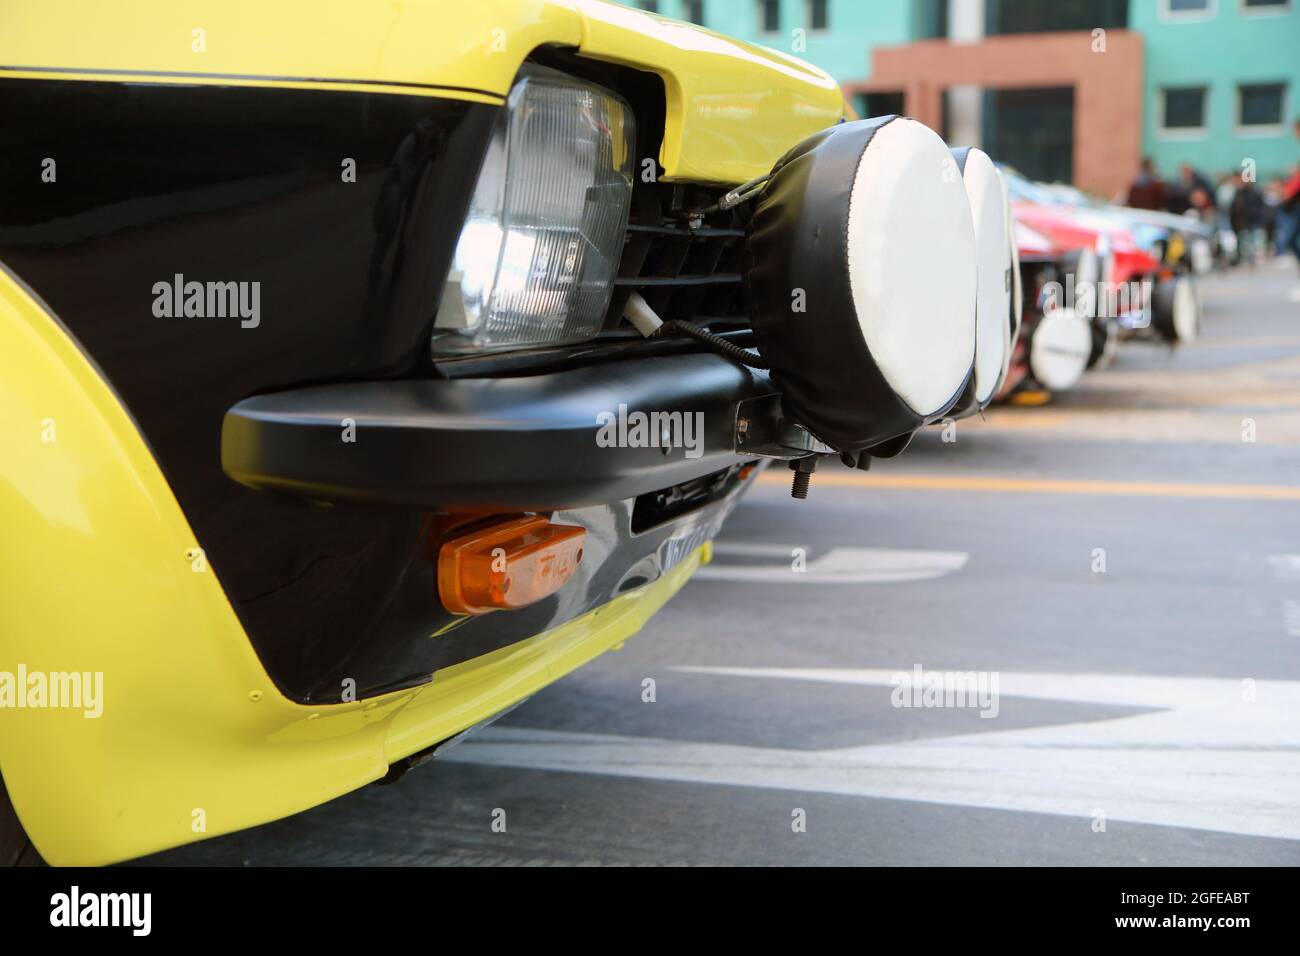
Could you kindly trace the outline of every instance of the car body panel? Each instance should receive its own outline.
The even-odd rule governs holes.
[[[1105,221],[1101,216],[1068,207],[1052,207],[1017,201],[1013,206],[1017,219],[1050,238],[1063,251],[1086,248],[1096,250],[1099,242],[1104,238],[1114,256],[1114,270],[1110,281],[1121,283],[1135,280],[1159,270],[1160,263],[1139,246],[1131,232],[1112,222]]]
[[[667,119],[660,159],[668,177],[705,182],[736,183],[765,175],[785,152],[808,136],[838,122],[844,115],[844,100],[839,86],[828,74],[789,55],[737,41],[713,32],[599,0],[576,0],[586,22],[582,54],[659,73],[665,84]]]
[[[282,692],[301,702],[321,702],[321,681],[351,660],[358,643],[373,648],[395,633],[420,642],[443,625],[421,539],[427,516],[413,510],[294,507],[265,494],[247,493],[220,469],[222,419],[229,407],[251,395],[309,381],[371,380],[423,374],[433,310],[496,108],[455,99],[292,89],[0,79],[0,113],[16,121],[0,129],[0,182],[19,184],[44,155],[59,157],[57,182],[12,189],[0,205],[0,260],[50,307],[111,384],[143,434],[249,638]],[[151,291],[183,273],[197,279],[256,280],[257,324],[160,316]],[[369,681],[349,668],[359,697],[397,688],[393,680]],[[355,182],[341,182],[340,158],[355,162]],[[341,699],[340,681],[329,679],[335,700]]]
[[[1013,218],[1014,237],[1020,261],[1055,261],[1061,250],[1048,237],[1035,230],[1019,219]]]
[[[402,93],[501,103],[525,58],[542,46],[569,47],[586,56],[658,74],[665,87],[666,121],[659,159],[666,179],[733,184],[763,175],[790,146],[843,118],[845,104],[839,87],[828,74],[791,57],[685,24],[599,0],[523,0],[453,5],[433,0],[396,0],[378,5],[355,0],[300,0],[270,4],[257,0],[224,0],[181,5],[161,0],[127,0],[109,5],[89,0],[47,0],[39,5],[5,5],[0,14],[0,76],[303,88]],[[194,30],[202,30],[203,51],[197,51]]]
[[[1065,184],[1048,184],[1030,181],[1005,165],[1003,169],[1017,207],[1028,221],[1036,221],[1061,236],[1065,249],[1087,247],[1089,232],[1095,237],[1106,235],[1115,253],[1115,281],[1124,281],[1157,270],[1162,260],[1172,264],[1182,255],[1188,240],[1205,247],[1213,237],[1213,232],[1191,217],[1112,205]],[[1173,255],[1159,244],[1175,247]]]

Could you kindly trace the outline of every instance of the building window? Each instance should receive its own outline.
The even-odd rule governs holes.
[[[659,10],[658,0],[638,0],[638,7],[645,12],[657,14]]]
[[[704,0],[684,0],[682,8],[682,18],[694,24],[700,25],[704,25]]]
[[[914,10],[916,37],[920,39],[927,39],[946,38],[948,34],[948,5],[947,0],[920,0]]]
[[[780,29],[780,0],[757,0],[756,8],[759,31],[763,33],[777,33]]]
[[[985,0],[983,30],[986,36],[1013,34],[1074,31],[1090,31],[1096,28],[1123,29],[1128,27],[1130,0],[1025,0]],[[940,35],[951,38],[951,32],[945,22]],[[940,0],[938,7],[947,8],[947,0]],[[1152,0],[1135,0],[1149,4]]]
[[[855,108],[862,118],[879,117],[889,115],[905,115],[905,93],[901,91],[873,91],[857,94],[854,99]]]
[[[1238,99],[1237,126],[1243,129],[1258,131],[1269,130],[1281,131],[1284,117],[1285,83],[1268,83],[1266,84],[1243,84],[1238,87]]]
[[[1184,19],[1191,20],[1199,20],[1212,18],[1216,12],[1216,0],[1160,0],[1160,10],[1162,18],[1176,20]]]
[[[1205,87],[1185,87],[1163,89],[1161,127],[1164,132],[1186,135],[1204,133],[1206,125],[1205,115],[1207,91]]]
[[[806,0],[805,21],[809,29],[819,31],[829,29],[829,0]]]
[[[1240,0],[1240,9],[1243,14],[1248,16],[1255,15],[1273,15],[1284,14],[1291,11],[1292,5],[1292,0]]]
[[[1029,178],[1051,182],[1073,182],[1076,129],[1075,87],[1057,87],[1010,89],[985,89],[980,97],[981,106],[982,148],[990,155],[1018,169]]]

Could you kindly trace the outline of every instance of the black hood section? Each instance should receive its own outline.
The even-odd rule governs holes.
[[[242,487],[222,473],[221,424],[228,408],[251,395],[310,383],[432,375],[428,344],[435,307],[498,107],[439,97],[282,88],[0,79],[0,260],[46,301],[108,379],[141,429],[265,666],[284,693],[301,700],[337,698],[339,673],[355,677],[359,690],[389,681],[395,664],[369,669],[349,662],[358,642],[380,643],[396,634],[426,636],[443,623],[423,568],[411,570],[425,518],[422,513],[359,508],[315,508]],[[203,283],[257,284],[257,317],[162,315],[155,287],[173,286],[177,277]]]

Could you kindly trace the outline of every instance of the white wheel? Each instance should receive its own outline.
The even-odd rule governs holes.
[[[1192,342],[1198,337],[1200,326],[1200,306],[1193,281],[1190,277],[1180,276],[1175,283],[1172,306],[1173,328],[1178,342],[1183,344]]]
[[[1035,328],[1030,345],[1029,369],[1039,384],[1052,391],[1062,391],[1071,388],[1083,374],[1092,352],[1092,334],[1089,321],[1071,309],[1061,308],[1046,313]]]

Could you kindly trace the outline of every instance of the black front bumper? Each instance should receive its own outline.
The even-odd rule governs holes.
[[[521,378],[368,382],[314,387],[253,397],[235,404],[224,417],[221,464],[228,475],[251,488],[287,493],[313,500],[436,510],[547,511],[596,505],[639,496],[728,468],[746,458],[735,450],[737,409],[740,402],[776,393],[765,374],[708,353],[625,361]]]
[[[354,514],[373,529],[386,528],[391,514],[404,534],[385,533],[369,552],[388,567],[386,594],[372,596],[365,627],[332,659],[318,649],[311,655],[313,680],[300,697],[331,701],[341,680],[351,677],[365,696],[421,682],[435,671],[515,643],[564,623],[632,589],[650,583],[716,534],[747,484],[743,465],[755,456],[735,450],[736,421],[742,403],[764,406],[775,393],[766,376],[709,353],[631,360],[521,378],[383,381],[311,387],[248,398],[229,409],[223,425],[222,458],[226,474],[284,507]],[[528,608],[460,619],[440,607],[435,585],[438,548],[448,534],[440,514],[455,512],[541,512],[586,529],[585,556],[573,580],[554,595]],[[621,416],[660,414],[660,421],[694,419],[690,448],[662,441],[601,443],[600,431]],[[304,660],[285,660],[281,672],[302,674]],[[274,644],[270,655],[301,653],[296,645]]]

